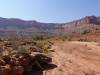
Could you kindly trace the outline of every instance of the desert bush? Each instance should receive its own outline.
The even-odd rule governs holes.
[[[37,51],[39,51],[39,52],[48,54],[49,53],[54,51],[50,49],[52,48],[51,47],[52,43],[47,41],[43,42],[38,42],[36,46]]]
[[[77,41],[84,41],[82,42],[87,41],[89,41],[87,39],[83,39],[81,38]]]
[[[90,32],[89,30],[85,30],[80,34],[86,34]]]
[[[17,51],[19,52],[17,53],[28,53],[28,50],[23,47],[19,47]]]
[[[32,39],[36,41],[40,41],[49,39],[50,37],[49,36],[37,35],[35,36],[33,36]]]
[[[73,37],[74,36],[69,35],[69,36],[64,35],[66,36],[63,36],[61,37],[62,41],[69,40],[67,41],[71,41]]]

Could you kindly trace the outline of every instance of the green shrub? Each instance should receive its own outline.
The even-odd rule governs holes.
[[[69,35],[69,36],[64,35],[66,36],[63,36],[61,37],[62,41],[69,40],[67,41],[71,41],[73,37],[74,36]]]
[[[36,41],[40,41],[49,39],[49,36],[41,35],[35,35],[37,36],[33,36],[32,39]]]
[[[86,34],[90,32],[89,30],[85,30],[80,34]]]

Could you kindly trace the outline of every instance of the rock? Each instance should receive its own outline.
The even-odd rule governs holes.
[[[6,55],[2,57],[3,59],[6,63],[6,64],[10,64],[9,63],[11,59],[8,55]]]
[[[52,58],[51,58],[47,55],[43,53],[37,52],[35,53],[34,51],[33,54],[25,53],[12,53],[8,55],[3,55],[1,60],[0,61],[0,75],[23,75],[23,73],[27,73],[33,70],[33,69],[36,70],[43,70],[44,69],[43,65],[48,64],[52,62]]]
[[[52,58],[46,55],[42,54],[37,54],[35,57],[39,63],[43,64],[47,64],[52,62]]]
[[[7,63],[2,59],[0,59],[0,65],[5,65]]]
[[[0,66],[0,75],[11,75],[12,68],[11,67],[9,64],[4,65],[6,66]]]
[[[12,74],[10,75],[23,75],[24,70],[23,66],[14,66],[12,72]]]
[[[5,41],[4,46],[8,47],[12,47],[12,43],[10,42],[6,42]]]
[[[29,48],[29,51],[32,52],[40,52],[40,48],[39,50],[36,46],[33,46]]]

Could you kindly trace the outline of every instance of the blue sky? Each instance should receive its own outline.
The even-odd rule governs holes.
[[[95,15],[98,16],[100,15],[100,0],[0,0],[0,17],[11,18],[19,18],[27,20],[36,20],[42,22],[50,22],[59,23],[66,22],[78,19],[85,16]]]

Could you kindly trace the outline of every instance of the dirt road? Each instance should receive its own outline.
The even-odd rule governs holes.
[[[59,42],[55,43],[52,47],[53,50],[54,48],[55,52],[53,54],[53,63],[57,65],[57,68],[43,72],[43,75],[100,75],[100,44],[95,42],[84,42],[74,41],[70,42],[66,41],[64,42]]]

